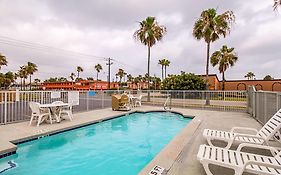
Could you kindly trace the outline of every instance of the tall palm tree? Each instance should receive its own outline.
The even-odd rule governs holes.
[[[144,21],[139,22],[139,27],[140,27],[136,32],[135,30],[134,37],[137,41],[138,40],[148,48],[148,62],[147,67],[148,79],[148,83],[150,83],[150,50],[152,46],[156,44],[156,42],[160,41],[163,37],[166,32],[166,27],[162,25],[159,25],[155,17],[148,16]],[[150,101],[150,93],[148,93],[148,101]],[[150,86],[148,86],[148,91],[150,88]]]
[[[26,65],[22,66],[20,66],[20,68],[18,72],[18,76],[21,78],[21,91],[23,88],[22,87],[24,87],[24,91],[25,89],[25,79],[29,78],[28,77],[28,73]]]
[[[77,66],[76,70],[77,72],[77,77],[79,80],[80,76],[80,72],[83,72],[84,70],[81,66]]]
[[[253,80],[253,79],[255,76],[256,75],[252,72],[248,72],[244,77],[248,79],[249,80]]]
[[[102,67],[100,64],[96,64],[98,65],[95,65],[95,68],[97,72],[97,82],[98,80],[98,75],[103,68]]]
[[[274,5],[273,6],[274,10],[277,10],[278,6],[281,6],[281,0],[274,0]]]
[[[234,65],[238,59],[238,57],[236,53],[234,53],[234,48],[229,48],[225,45],[224,44],[220,50],[214,52],[211,57],[211,63],[213,67],[217,66],[218,65],[219,72],[222,73],[222,78],[223,82],[222,89],[223,91],[225,88],[225,71],[230,67],[234,66]]]
[[[69,77],[70,77],[72,84],[72,89],[74,89],[74,85],[73,87],[74,81],[76,76],[75,73],[72,72]]]
[[[72,72],[69,77],[73,83],[73,81],[74,81],[76,76],[75,73]]]
[[[170,60],[164,59],[164,63],[165,73],[165,79],[167,76],[167,68],[170,64],[172,62],[168,61]]]
[[[119,83],[121,83],[122,79],[125,75],[125,71],[123,69],[119,69],[116,75],[119,76]]]
[[[209,88],[208,83],[209,66],[210,44],[215,41],[218,40],[221,35],[225,37],[230,31],[231,26],[235,21],[235,17],[232,11],[227,11],[221,14],[217,14],[216,10],[212,8],[213,9],[208,9],[203,11],[201,14],[199,19],[195,22],[193,30],[193,36],[198,40],[204,39],[207,45],[206,76],[206,86],[207,90]]]
[[[7,66],[7,62],[8,64],[6,57],[0,53],[0,69],[1,71],[1,67],[5,65],[6,66]]]
[[[37,65],[31,62],[28,62],[26,66],[27,73],[29,76],[30,83],[29,81],[30,85],[30,91],[32,86],[31,83],[31,78],[33,74],[37,71],[38,71]]]
[[[162,73],[161,71],[162,79],[163,81],[164,79],[164,69],[165,59],[161,59],[163,60],[159,60],[158,63],[160,66],[161,64],[161,69]]]

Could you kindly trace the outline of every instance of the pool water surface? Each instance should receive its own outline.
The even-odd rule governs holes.
[[[134,113],[121,117],[109,120],[50,136],[45,137],[32,141],[23,143],[18,145],[17,153],[13,155],[0,159],[0,167],[10,161],[16,164],[16,167],[0,173],[0,175],[93,175],[131,175],[136,174],[142,170],[172,139],[175,135],[185,127],[192,119],[186,118],[179,114],[167,112],[150,112],[148,113]]]

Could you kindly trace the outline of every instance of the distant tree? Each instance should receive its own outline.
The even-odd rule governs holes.
[[[273,80],[274,79],[271,75],[267,75],[262,79],[265,80]]]
[[[4,87],[2,88],[7,89],[11,84],[15,82],[16,77],[14,73],[9,71],[10,72],[4,73],[6,74],[0,73],[0,87]]]
[[[213,41],[214,42],[219,39],[221,35],[225,37],[230,31],[231,26],[234,22],[235,21],[235,17],[232,11],[227,11],[221,14],[217,14],[217,13],[216,9],[211,8],[211,9],[204,10],[201,14],[199,19],[195,22],[193,29],[193,36],[198,40],[204,39],[207,45],[207,53],[206,74],[206,81],[207,81],[206,85],[206,89],[208,89],[208,77],[209,73],[210,45]],[[208,103],[207,100],[206,103]]]
[[[67,78],[63,77],[56,78],[58,79],[58,82],[67,82],[68,81]]]
[[[281,6],[281,0],[274,0],[274,5],[273,6],[274,10],[277,10],[278,7]]]
[[[253,80],[253,79],[255,76],[256,75],[252,72],[248,72],[244,77],[248,79],[249,80]]]
[[[84,70],[81,66],[77,66],[76,70],[77,72],[77,79],[81,78],[80,77],[80,72],[83,72]]]
[[[96,64],[98,65],[95,65],[95,68],[97,72],[97,81],[98,79],[98,75],[103,68],[102,67],[100,64]]]
[[[92,77],[88,77],[85,79],[90,80],[94,80],[94,78]]]
[[[71,73],[69,77],[73,83],[73,81],[74,81],[76,76],[75,73]]]
[[[120,68],[117,73],[116,75],[119,77],[119,82],[121,85],[122,79],[125,75],[125,71],[124,70]]]
[[[163,60],[159,60],[158,63],[160,66],[161,64],[161,70],[162,80],[164,80],[164,69],[165,59],[161,59]]]
[[[21,91],[22,89],[25,90],[25,79],[27,79],[29,74],[28,73],[26,65],[22,66],[20,66],[20,70],[19,68],[17,75],[20,77],[21,81]]]
[[[5,65],[6,66],[7,66],[7,62],[8,64],[6,57],[0,53],[0,69],[1,71],[1,67]]]
[[[160,85],[161,87],[161,78],[155,76],[153,77],[152,78],[152,89],[156,90],[159,89]]]
[[[130,82],[132,82],[134,78],[131,74],[128,74],[127,76],[127,80]]]
[[[214,52],[211,57],[211,63],[213,67],[217,66],[218,65],[219,72],[222,73],[222,81],[223,79],[222,90],[226,89],[225,88],[225,71],[230,67],[234,66],[234,65],[238,59],[237,55],[238,54],[234,53],[234,48],[229,48],[225,45],[219,50]]]
[[[155,17],[148,16],[144,21],[139,22],[139,27],[140,27],[136,32],[135,30],[134,37],[135,39],[140,41],[143,44],[148,47],[148,61],[147,65],[148,67],[147,71],[148,75],[148,82],[150,82],[150,51],[151,47],[157,43],[158,41],[162,40],[163,37],[166,32],[166,27],[162,25],[159,25]],[[150,101],[150,93],[148,93],[148,101]]]
[[[35,84],[39,84],[41,80],[37,78],[35,78],[34,81]]]
[[[165,75],[165,79],[167,76],[167,67],[171,65],[170,64],[171,62],[169,60],[165,59],[164,61]]]
[[[200,77],[196,75],[195,74],[182,72],[181,74],[177,75],[171,75],[166,78],[162,83],[162,89],[167,90],[205,90],[206,88],[206,84],[204,80]]]
[[[29,81],[30,85],[30,89],[29,87],[30,91],[32,86],[31,83],[31,76],[37,71],[38,71],[37,65],[31,62],[28,62],[26,66],[27,73],[29,76],[30,83]]]

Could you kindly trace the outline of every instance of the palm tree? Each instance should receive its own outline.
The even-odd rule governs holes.
[[[125,71],[123,69],[119,69],[116,75],[119,76],[119,83],[121,83],[122,79],[125,75]]]
[[[199,19],[195,22],[193,30],[193,36],[198,40],[204,39],[204,40],[207,44],[207,48],[206,79],[206,87],[208,91],[209,86],[208,85],[209,64],[210,44],[213,42],[219,39],[219,38],[222,34],[225,37],[230,31],[231,26],[234,21],[235,21],[235,17],[232,11],[227,11],[221,14],[217,14],[216,10],[212,8],[213,9],[208,9],[203,11],[201,14]]]
[[[28,77],[27,67],[25,66],[20,66],[20,68],[18,72],[18,75],[21,79],[21,91],[23,86],[25,91],[25,79],[29,78]]]
[[[167,76],[167,68],[170,64],[170,61],[166,59],[164,59],[164,63],[165,73],[165,79]]]
[[[82,67],[81,66],[77,66],[76,70],[77,72],[77,79],[81,78],[80,77],[80,72],[83,72],[84,71]]]
[[[158,63],[158,64],[162,66],[161,67],[162,73],[161,71],[162,77],[162,81],[164,78],[164,69],[165,59],[161,59],[163,60],[159,60]]]
[[[274,6],[273,4],[274,10],[277,10],[278,6],[281,6],[281,0],[274,0]]]
[[[1,71],[1,67],[5,65],[6,66],[7,66],[7,62],[8,64],[6,57],[0,53],[0,69]]]
[[[75,80],[75,75],[76,77],[75,73],[71,73],[70,76],[69,76],[72,82]]]
[[[30,91],[32,86],[31,83],[31,77],[37,70],[38,72],[37,65],[31,62],[28,62],[26,66],[27,74],[29,75],[30,83]]]
[[[139,23],[140,28],[136,31],[135,30],[134,36],[135,40],[139,40],[140,42],[148,47],[148,62],[147,67],[148,79],[148,83],[150,83],[150,50],[152,46],[156,44],[156,42],[160,41],[163,37],[166,32],[166,27],[158,24],[158,23],[154,17],[149,16],[146,19]],[[148,101],[150,101],[150,93],[148,93]],[[150,89],[149,85],[148,87],[148,91]]]
[[[248,79],[249,80],[253,80],[253,79],[255,76],[256,75],[252,72],[248,72],[244,77]]]
[[[214,52],[211,57],[211,63],[213,67],[217,66],[218,65],[219,72],[222,73],[222,78],[223,82],[222,89],[223,91],[225,88],[225,71],[230,67],[234,66],[234,65],[238,59],[237,55],[238,54],[234,53],[234,48],[229,48],[225,45],[219,50]]]
[[[34,81],[35,85],[36,84],[40,83],[41,80],[37,78],[35,78]]]
[[[134,78],[133,77],[131,74],[128,74],[127,77],[127,81],[132,82]]]
[[[98,80],[98,75],[103,68],[102,67],[100,64],[96,64],[98,65],[95,65],[95,68],[97,72],[97,82]]]

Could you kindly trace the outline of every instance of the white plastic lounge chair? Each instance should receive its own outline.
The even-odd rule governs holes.
[[[236,151],[218,147],[214,147],[205,145],[200,145],[199,152],[198,150],[197,158],[202,164],[205,170],[207,175],[213,175],[209,168],[210,163],[211,164],[232,169],[235,171],[234,175],[241,175],[245,172],[261,175],[281,175],[281,153],[275,148],[263,145],[257,145],[245,143],[241,143]],[[241,152],[241,149],[245,147],[249,147],[269,150],[274,153],[272,157],[271,156],[267,156],[249,153]]]
[[[33,120],[34,120],[36,117],[38,121],[37,122],[37,126],[38,126],[47,118],[45,118],[46,116],[49,117],[50,122],[52,125],[52,119],[51,114],[49,109],[40,109],[39,105],[40,105],[39,103],[35,102],[29,102],[29,106],[30,106],[32,112],[30,121],[29,125],[31,125]]]
[[[233,143],[248,143],[257,144],[261,145],[264,144],[268,145],[268,140],[270,139],[280,130],[281,126],[281,109],[258,131],[257,130],[253,128],[237,127],[233,127],[230,132],[214,130],[206,129],[203,132],[203,136],[206,138],[209,145],[214,146],[212,143],[212,140],[217,140],[224,141],[228,143],[226,147],[225,148],[229,149]],[[244,131],[251,131],[256,133],[254,134],[249,134],[241,133],[242,129]],[[240,129],[240,133],[238,132]]]
[[[136,106],[141,106],[141,102],[142,96],[141,94],[140,96],[136,98],[135,103]]]
[[[72,109],[72,105],[70,104],[71,105],[67,106],[60,107],[58,113],[59,111],[59,118],[61,118],[61,116],[65,114],[69,117],[69,118],[71,122],[73,118]],[[65,102],[60,101],[56,101],[51,104],[61,104]]]

